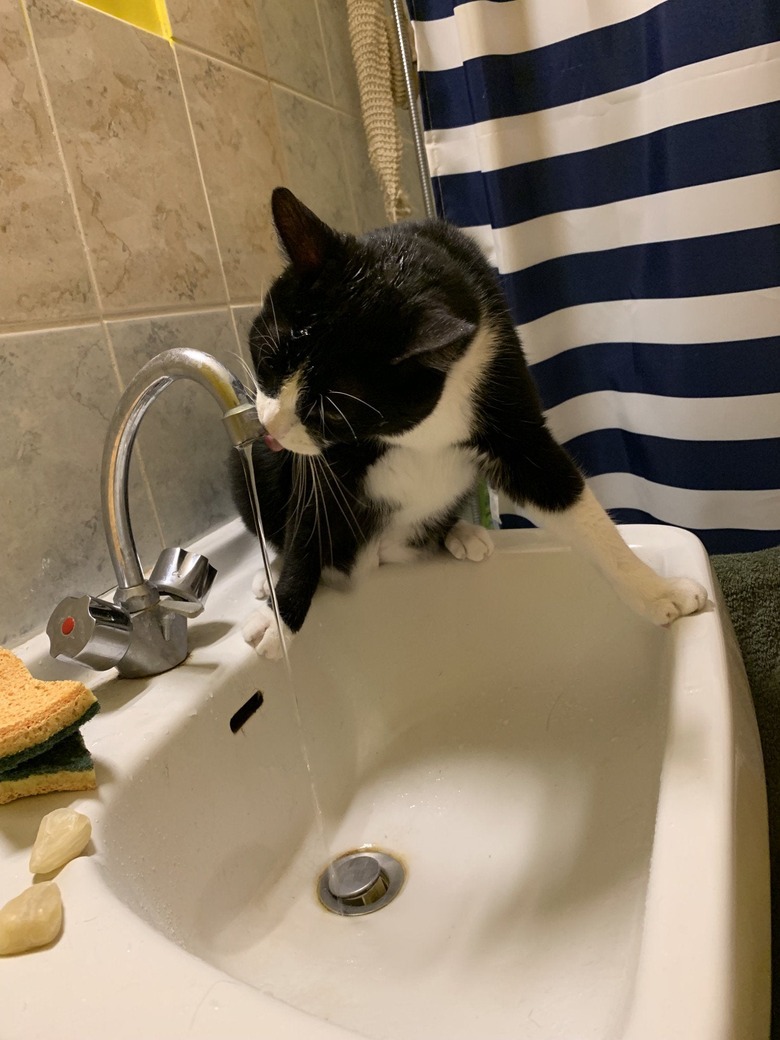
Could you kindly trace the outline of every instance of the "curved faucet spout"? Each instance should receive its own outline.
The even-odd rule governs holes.
[[[103,454],[101,488],[104,524],[109,551],[118,582],[117,601],[130,612],[153,606],[159,599],[158,589],[145,581],[130,523],[128,500],[129,468],[133,445],[140,424],[148,408],[167,386],[179,379],[193,380],[210,392],[223,412],[223,419],[232,443],[238,447],[257,438],[262,431],[253,401],[239,380],[224,366],[209,354],[189,348],[175,348],[158,354],[142,367],[124,391],[110,423]]]
[[[176,379],[192,379],[209,391],[219,405],[228,435],[236,448],[243,448],[264,433],[251,397],[237,378],[211,355],[188,348],[177,348],[158,354],[137,373],[122,395],[110,423],[103,453],[101,492],[104,524],[109,551],[118,581],[114,604],[91,596],[67,597],[54,608],[47,626],[52,657],[79,662],[101,671],[115,666],[122,677],[151,676],[175,667],[187,657],[187,618],[199,615],[216,572],[205,557],[177,548],[164,549],[148,580],[144,580],[129,517],[128,494],[130,460],[135,437],[148,407]]]

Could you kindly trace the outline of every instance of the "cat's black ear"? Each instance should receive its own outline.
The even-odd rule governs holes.
[[[464,352],[477,330],[476,324],[462,318],[443,308],[432,308],[424,315],[410,343],[404,352],[395,361],[400,362],[412,357],[419,357],[420,361],[430,367],[446,371]]]
[[[294,269],[301,274],[313,274],[320,270],[326,259],[336,251],[341,241],[340,236],[314,214],[287,188],[278,187],[273,190],[271,203],[274,222],[278,235]]]

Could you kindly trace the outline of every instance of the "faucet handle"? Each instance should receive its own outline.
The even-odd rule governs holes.
[[[129,648],[132,629],[132,622],[129,614],[116,604],[87,595],[76,597],[67,597],[61,601],[51,614],[46,630],[49,638],[51,656],[60,660],[68,660],[84,664],[96,670],[105,670],[118,665]]]
[[[167,608],[190,617],[196,616],[195,605],[199,606],[201,611],[217,573],[206,557],[179,547],[163,549],[149,577],[149,581],[160,593],[167,594],[165,604]]]
[[[190,601],[175,598],[169,595],[164,595],[160,597],[159,606],[172,613],[182,616],[186,619],[192,619],[201,615],[205,608],[202,602],[196,600]]]

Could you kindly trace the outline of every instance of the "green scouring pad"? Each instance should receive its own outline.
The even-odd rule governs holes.
[[[58,791],[78,791],[94,788],[96,783],[92,761],[78,729],[99,710],[99,704],[90,690],[78,681],[46,682],[33,678],[20,659],[8,650],[0,647],[0,805],[25,795]]]
[[[24,796],[62,791],[72,792],[90,790],[97,787],[93,761],[80,732],[76,731],[65,737],[42,754],[28,759],[21,764],[0,774],[0,805]]]

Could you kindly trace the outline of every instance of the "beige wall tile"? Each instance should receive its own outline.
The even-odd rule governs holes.
[[[96,314],[96,302],[90,281],[88,267],[56,147],[53,129],[46,111],[24,18],[18,3],[2,0],[0,7],[0,232],[2,236],[3,276],[0,280],[0,325],[86,318]]]
[[[265,72],[265,62],[261,42],[260,28],[253,0],[167,0],[167,8],[175,39],[189,44],[200,50],[222,57],[251,70]]]
[[[383,197],[378,180],[369,162],[365,132],[360,120],[341,114],[339,118],[348,178],[359,227],[362,232],[389,223],[384,207]],[[412,140],[403,137],[403,148],[401,166],[401,181],[411,208],[411,219],[421,219],[425,218],[424,205]],[[405,113],[401,112],[398,117],[403,122]]]
[[[270,213],[270,194],[275,186],[285,183],[283,152],[269,85],[266,80],[184,49],[179,49],[179,61],[231,301],[256,299],[263,294],[269,281],[279,272],[281,265]]]
[[[139,430],[137,445],[147,475],[166,545],[184,545],[236,515],[226,476],[227,459],[232,449],[222,423],[219,408],[206,390],[194,383],[181,380],[168,387],[152,405]],[[203,350],[213,355],[243,380],[236,339],[229,313],[226,309],[175,315],[165,315],[108,323],[122,379],[129,381],[146,361],[161,351],[182,346]],[[155,559],[141,559],[145,567],[152,567]]]
[[[349,184],[356,211],[359,230],[365,231],[387,224],[388,220],[385,212],[382,193],[369,161],[365,133],[362,122],[349,116],[340,115],[339,120]]]
[[[287,185],[308,206],[324,220],[340,230],[357,231],[356,220],[350,196],[343,151],[339,130],[339,114],[331,109],[278,86],[273,86],[273,93],[278,115],[288,170]]]
[[[360,111],[360,101],[349,36],[345,0],[317,0],[324,41],[327,64],[330,73],[336,107],[357,116]]]
[[[233,308],[233,316],[236,326],[238,336],[243,357],[249,361],[248,339],[252,324],[255,318],[261,309],[262,305],[262,301],[257,301],[253,303]]]
[[[105,312],[223,301],[223,283],[172,51],[167,42],[84,6],[64,0],[28,0],[31,20],[97,278]]]
[[[5,402],[0,412],[0,530],[2,534],[2,596],[0,600],[0,644],[11,645],[45,624],[51,611],[64,595],[86,592],[98,594],[115,584],[102,531],[99,478],[104,435],[119,392],[102,327],[92,325],[53,331],[0,336],[0,378]]]
[[[315,0],[255,0],[263,37],[263,43],[269,75],[275,80],[297,91],[331,104],[333,99],[320,24]]]

